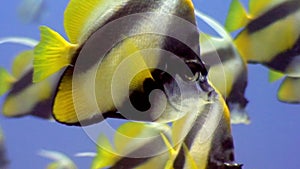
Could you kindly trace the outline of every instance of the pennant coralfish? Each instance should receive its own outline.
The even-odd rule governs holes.
[[[136,0],[105,1],[97,0],[83,1],[79,0],[71,0],[65,10],[64,21],[65,30],[70,42],[65,41],[56,31],[44,26],[41,27],[41,40],[35,49],[33,81],[37,82],[66,67],[59,83],[54,101],[53,110],[54,117],[57,121],[70,125],[86,125],[100,121],[104,118],[124,118],[123,114],[115,112],[131,104],[140,112],[153,108],[154,113],[165,106],[160,106],[162,95],[155,96],[155,104],[149,104],[148,95],[153,89],[162,89],[162,84],[171,79],[167,73],[173,72],[192,80],[194,75],[200,74],[204,77],[207,73],[205,68],[199,57],[199,35],[196,24],[193,5],[191,0],[152,0],[147,2]],[[184,71],[176,65],[176,59],[167,59],[166,53],[172,53],[190,68]],[[150,113],[141,120],[154,121],[160,118]],[[138,57],[130,60],[128,56],[134,54]],[[171,38],[179,35],[182,39]],[[181,18],[178,24],[175,18]],[[121,68],[122,63],[128,63]],[[138,72],[135,77],[131,75]],[[193,28],[186,26],[191,24]],[[115,75],[120,68],[119,74]]]
[[[273,0],[267,1],[249,0],[249,14],[238,0],[233,0],[230,9],[226,22],[226,27],[229,31],[233,31],[242,28],[242,30],[235,39],[235,43],[241,55],[250,63],[260,63],[268,67],[273,71],[279,72],[284,74],[289,78],[296,79],[300,78],[300,52],[299,48],[300,36],[300,2],[297,0]],[[279,100],[291,103],[299,103],[300,93],[296,90],[293,92],[288,92],[283,96],[283,89],[286,83],[283,83],[278,95]],[[294,80],[289,80],[289,84],[295,83],[291,86],[296,86],[297,82]],[[294,93],[288,97],[288,93]]]
[[[211,82],[215,86],[225,99],[228,106],[230,110],[231,116],[231,123],[236,124],[242,123],[246,124],[250,123],[249,117],[245,109],[248,102],[245,96],[245,92],[247,85],[248,74],[247,69],[246,61],[241,57],[235,46],[232,38],[222,26],[212,19],[198,11],[196,11],[196,15],[201,19],[207,23],[216,30],[220,37],[213,37],[207,34],[202,33],[200,37],[201,59],[206,63],[206,67],[210,70],[208,75]]]
[[[108,139],[103,136],[100,137],[98,144],[98,152],[93,162],[92,169],[98,169],[107,167],[112,168],[132,168],[149,169],[154,167],[158,169],[168,168],[185,169],[240,169],[242,166],[234,162],[234,153],[233,142],[231,134],[229,112],[227,107],[223,98],[210,87],[205,85],[200,85],[196,83],[187,83],[180,79],[176,79],[179,84],[184,86],[190,90],[190,96],[194,92],[201,92],[201,97],[194,97],[196,96],[187,97],[179,102],[173,102],[174,105],[180,103],[183,111],[187,112],[184,117],[173,122],[171,126],[154,123],[136,123],[132,122],[126,123],[119,128],[114,138],[114,146],[110,144]],[[200,87],[211,92],[199,91]],[[173,84],[170,84],[164,87],[170,89]],[[120,135],[126,138],[125,141]]]
[[[277,71],[282,72],[290,76],[300,76],[300,71],[299,64],[300,52],[299,48],[300,30],[299,19],[300,21],[300,2],[297,0],[284,0],[278,1],[273,0],[262,3],[257,0],[249,0],[249,9],[250,13],[248,14],[238,0],[233,0],[226,23],[226,26],[229,31],[233,31],[244,26],[245,26],[241,32],[235,39],[235,43],[242,56],[249,62],[260,63],[265,65]]]
[[[50,77],[38,83],[32,83],[33,72],[32,63],[34,55],[33,54],[33,50],[27,50],[22,52],[14,59],[10,74],[6,69],[0,67],[0,95],[6,94],[2,109],[3,114],[8,117],[18,117],[26,115],[32,115],[43,118],[50,118],[52,113],[51,112],[52,105],[55,88],[57,84],[58,78],[57,74]],[[31,47],[34,47],[37,43],[35,40],[27,38],[15,37],[10,37],[8,38],[3,38],[0,40],[0,44],[5,43],[13,43],[20,44]]]

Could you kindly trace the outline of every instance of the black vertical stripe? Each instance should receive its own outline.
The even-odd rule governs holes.
[[[269,62],[267,62],[263,63],[263,64],[272,68],[279,71],[284,72],[285,72],[290,65],[293,60],[297,57],[300,57],[300,37],[298,37],[298,39],[294,45],[291,49],[287,49],[287,50],[281,53],[280,53],[276,56]]]
[[[32,79],[33,81],[33,69],[31,69],[23,75],[18,81],[14,83],[11,90],[8,95],[15,95],[22,91],[26,88],[33,84]]]
[[[130,20],[130,23],[123,21],[118,21],[122,28],[115,28],[112,30],[102,29],[105,25],[122,17],[134,14],[146,12],[150,12],[155,9],[160,8],[161,1],[155,0],[144,1],[136,0],[130,0],[125,4],[110,17],[106,19],[106,20],[95,32],[91,34],[87,40],[82,46],[76,57],[76,58],[82,54],[84,55],[85,60],[81,59],[80,60],[81,63],[76,65],[77,69],[84,71],[88,70],[89,68],[98,63],[101,57],[110,52],[104,53],[112,46],[106,46],[111,44],[106,42],[109,41],[122,39],[125,34],[133,29],[137,25],[142,21],[138,20]],[[83,50],[95,50],[94,55],[86,55],[86,52],[80,52]],[[121,45],[122,42],[119,42],[120,43],[115,45]]]
[[[246,28],[250,34],[260,30],[276,22],[281,19],[286,17],[289,15],[294,13],[299,10],[300,6],[300,1],[298,0],[292,0],[294,1],[289,1],[282,3],[265,13],[261,16],[257,18],[248,24]]]

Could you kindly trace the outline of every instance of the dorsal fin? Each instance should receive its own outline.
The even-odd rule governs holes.
[[[64,26],[68,37],[71,43],[76,43],[82,44],[88,37],[91,34],[104,22],[104,17],[107,17],[106,13],[107,14],[114,10],[118,6],[127,1],[127,0],[108,1],[106,0],[71,0],[68,5],[65,11],[64,16]]]
[[[33,57],[34,57],[33,50],[27,50],[22,52],[18,55],[17,55],[13,62],[12,69],[12,74],[15,78],[19,79],[28,68],[33,66],[32,65]]]

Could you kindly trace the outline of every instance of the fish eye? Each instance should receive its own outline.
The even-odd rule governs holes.
[[[194,76],[191,77],[187,75],[184,75],[185,79],[187,79],[187,81],[195,82],[199,80],[201,75],[200,72],[196,72]]]

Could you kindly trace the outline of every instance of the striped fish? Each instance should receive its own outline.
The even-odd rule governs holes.
[[[191,0],[151,0],[146,2],[137,0],[126,0],[112,1],[90,0],[85,1],[71,0],[66,9],[64,21],[65,30],[70,42],[68,42],[55,31],[45,26],[41,26],[41,40],[35,49],[33,81],[38,82],[66,67],[59,83],[53,105],[53,116],[59,122],[69,125],[88,125],[110,117],[115,118],[124,118],[123,114],[116,113],[117,109],[125,109],[126,116],[135,116],[136,120],[154,121],[159,120],[171,120],[167,114],[168,118],[152,114],[164,108],[162,94],[155,95],[155,103],[150,104],[147,97],[153,89],[163,89],[162,85],[171,78],[164,72],[178,74],[191,80],[197,73],[206,76],[207,72],[199,57],[199,35],[196,24],[193,5]],[[167,59],[168,52],[177,55],[175,59]],[[177,57],[188,69],[180,69]],[[148,114],[137,117],[137,115],[146,110],[151,110]],[[133,109],[127,110],[132,104],[139,113],[134,113]],[[130,60],[128,56],[135,54],[136,58]],[[120,67],[121,63],[126,63],[122,71]],[[149,51],[153,51],[144,53],[141,51]],[[158,67],[162,70],[153,69]],[[180,40],[175,39],[180,36]],[[155,51],[151,49],[160,49]],[[115,75],[118,70],[119,74]]]
[[[246,124],[250,124],[250,119],[245,109],[248,101],[245,97],[245,92],[247,85],[248,74],[246,62],[240,55],[231,37],[224,28],[213,19],[198,11],[196,11],[196,15],[201,19],[210,25],[218,33],[220,37],[214,37],[207,34],[202,33],[200,37],[201,58],[206,64],[207,69],[209,69],[208,77],[212,83],[225,99],[228,106],[230,110],[231,116],[231,123],[235,124],[239,124],[241,123]]]
[[[232,137],[231,135],[229,111],[222,97],[210,87],[208,82],[200,84],[198,83],[188,84],[177,78],[177,82],[194,92],[201,90],[210,91],[208,93],[201,91],[202,97],[187,97],[183,100],[174,99],[173,104],[182,106],[182,110],[187,112],[184,117],[173,122],[171,126],[154,123],[139,123],[137,124],[132,122],[126,123],[117,130],[118,134],[114,138],[114,147],[110,142],[107,138],[101,136],[98,143],[98,152],[92,166],[93,169],[106,168],[104,167],[115,168],[134,168],[149,169],[154,167],[158,169],[170,168],[179,169],[240,169],[242,166],[234,162],[234,150]],[[169,90],[172,86],[166,86]]]
[[[300,79],[300,52],[299,48],[300,30],[300,1],[296,0],[272,0],[268,1],[250,0],[249,3],[249,14],[238,0],[233,0],[230,9],[226,22],[226,27],[230,32],[242,28],[242,30],[235,39],[235,43],[241,55],[250,63],[259,63],[265,65],[273,71],[279,72],[285,74],[288,79]],[[278,94],[279,100],[291,103],[299,103],[300,93],[296,90],[293,92],[288,92],[283,96],[283,88],[286,88],[291,85],[284,85],[293,83],[292,86],[296,86],[298,80],[286,80],[290,82],[283,82]]]
[[[27,115],[31,115],[42,118],[51,118],[52,110],[53,99],[55,91],[56,86],[58,81],[58,74],[52,76],[38,83],[32,83],[33,70],[32,66],[33,56],[33,50],[28,50],[20,53],[14,60],[12,67],[11,74],[3,68],[0,69],[0,88],[1,94],[7,93],[2,107],[2,112],[5,116],[10,117],[18,117]]]

